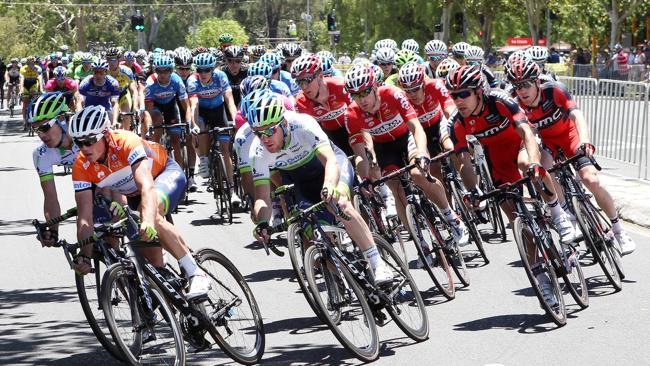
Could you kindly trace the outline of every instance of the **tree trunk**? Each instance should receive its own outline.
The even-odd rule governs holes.
[[[76,26],[76,38],[77,50],[87,50],[87,44],[85,34],[85,28],[84,21],[85,23],[84,7],[79,7],[78,14],[75,18]]]
[[[529,28],[534,45],[538,44],[539,22],[538,15],[536,7],[535,0],[525,0],[524,3],[526,9],[527,17]]]
[[[485,51],[487,55],[492,46],[491,41],[492,43],[492,28],[494,19],[491,13],[487,12],[483,14],[491,14],[489,15],[484,15],[484,23],[481,28],[483,34],[481,38],[481,46]]]
[[[147,49],[151,49],[155,43],[157,39],[158,30],[161,22],[164,21],[165,13],[161,11],[160,17],[154,9],[151,9],[150,14],[150,18],[151,22],[149,35],[147,43]]]
[[[609,12],[611,26],[610,37],[610,48],[613,48],[618,41],[618,31],[619,23],[618,0],[612,0],[611,5],[611,9]]]
[[[545,33],[546,39],[546,47],[550,47],[552,43],[552,21],[550,15],[550,9],[547,8],[546,11],[546,35]]]
[[[446,1],[443,5],[443,10],[442,14],[441,21],[443,28],[442,41],[446,44],[448,44],[450,37],[451,30],[450,29],[450,20],[453,7],[453,1]]]

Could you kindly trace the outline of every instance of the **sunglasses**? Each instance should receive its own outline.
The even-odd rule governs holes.
[[[513,88],[514,86],[515,90],[526,89],[531,87],[535,84],[531,81],[529,80],[518,83],[513,83]]]
[[[379,66],[384,66],[384,67],[388,66],[392,66],[394,64],[390,63],[379,63]]]
[[[461,99],[465,99],[469,97],[472,93],[471,90],[465,90],[460,92],[454,93],[450,93],[452,99],[455,100],[460,98]]]
[[[266,138],[273,136],[276,130],[279,126],[279,123],[275,125],[270,127],[266,129],[260,130],[253,130],[253,133],[259,138],[268,137]]]
[[[36,132],[39,133],[44,134],[48,132],[54,125],[56,121],[57,118],[56,117],[46,122],[37,128],[36,127]],[[42,121],[37,121],[39,122],[34,122],[37,123]]]
[[[438,61],[442,60],[447,56],[429,56],[429,60],[432,61]]]
[[[364,98],[370,94],[372,90],[372,88],[369,88],[365,90],[358,93],[350,93],[350,97],[355,100],[359,100]]]
[[[481,65],[483,63],[480,61],[469,61],[468,59],[467,63],[468,65],[473,66],[477,65]]]
[[[212,69],[210,68],[199,68],[198,67],[197,72],[202,74],[207,73],[211,73],[212,71]]]
[[[107,60],[106,58],[107,62],[116,62],[119,60],[116,58],[107,58]]]
[[[229,63],[241,64],[242,62],[242,60],[240,59],[226,59],[226,62]]]
[[[178,67],[175,69],[182,71],[190,71],[191,69],[191,67]]]
[[[102,75],[106,74],[106,70],[104,69],[94,69],[93,72],[95,74],[102,74]]]
[[[412,94],[418,92],[422,87],[422,85],[419,85],[414,87],[406,89],[403,89],[404,92],[408,94]]]
[[[103,134],[98,134],[96,135],[90,136],[83,138],[73,138],[73,140],[74,144],[78,146],[80,148],[85,147],[89,147],[93,145],[98,142],[102,137],[103,139]]]
[[[301,79],[295,79],[295,81],[300,87],[304,87],[308,85],[314,80],[316,79],[316,75],[311,75],[313,76],[303,78]]]
[[[167,68],[163,69],[158,69],[157,68],[156,73],[161,74],[171,74],[172,70]]]

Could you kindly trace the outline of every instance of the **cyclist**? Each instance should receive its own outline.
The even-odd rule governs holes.
[[[66,76],[66,70],[63,66],[59,66],[54,69],[53,74],[53,78],[47,81],[45,88],[45,92],[61,92],[65,93],[64,97],[68,106],[70,110],[76,110],[75,103],[77,99],[78,87],[77,83],[72,79]]]
[[[132,72],[135,77],[137,77],[142,73],[142,69],[141,65],[137,62],[136,61],[136,56],[135,52],[131,51],[126,51],[123,55],[123,59],[124,60],[120,61],[120,65],[128,67]]]
[[[470,46],[468,43],[464,42],[458,42],[452,46],[451,52],[452,54],[452,58],[456,61],[462,66],[467,65],[465,57],[465,52]]]
[[[545,65],[549,58],[548,48],[540,46],[531,46],[525,51],[530,57],[533,61],[537,63],[540,69],[540,80],[544,82],[549,81],[557,81],[555,74],[551,71],[546,69]]]
[[[4,88],[6,77],[7,66],[4,62],[3,58],[0,55],[0,109],[4,109],[4,100],[5,96],[4,92]]]
[[[22,100],[23,106],[22,110],[23,120],[23,128],[26,129],[27,127],[26,123],[27,119],[27,107],[31,99],[38,93],[42,92],[43,77],[41,68],[35,64],[35,57],[31,56],[26,58],[26,64],[22,66],[20,70],[21,80],[21,85],[20,94],[22,94]]]
[[[427,149],[426,135],[409,100],[400,89],[392,86],[376,87],[372,70],[369,66],[357,65],[348,70],[345,77],[346,89],[354,102],[348,107],[346,126],[350,136],[350,143],[357,156],[361,158],[361,162],[358,166],[359,175],[365,179],[378,179],[378,172],[370,172],[368,161],[365,151],[366,147],[375,156],[382,173],[390,172],[404,166],[404,155],[410,160],[418,162],[420,169],[412,169],[411,173],[414,183],[422,189],[426,196],[440,208],[445,219],[451,224],[454,241],[461,246],[467,245],[469,237],[467,228],[450,208],[444,189],[439,182],[431,183],[420,170],[428,170],[429,155]],[[397,201],[398,214],[402,222],[407,222],[405,218],[404,191],[400,189],[398,180],[394,179],[387,183],[394,197],[401,197]]]
[[[418,55],[419,51],[419,46],[418,42],[413,39],[407,39],[402,42],[401,49],[410,51],[414,53],[416,57],[416,60],[418,64],[423,64],[425,63],[422,57]]]
[[[249,61],[249,63],[253,63],[259,60],[263,54],[264,55],[267,51],[265,45],[256,45],[258,46],[253,46],[252,49],[251,57]]]
[[[465,59],[468,65],[477,65],[481,67],[481,68],[486,85],[487,88],[497,88],[499,83],[494,74],[484,63],[484,53],[483,49],[477,46],[470,46],[465,52]]]
[[[271,214],[270,191],[271,169],[275,169],[281,173],[284,178],[294,183],[301,203],[308,204],[318,202],[322,199],[340,206],[341,210],[351,218],[347,220],[341,220],[351,238],[364,253],[375,273],[375,280],[377,284],[389,282],[393,277],[392,272],[381,258],[374,243],[368,226],[350,204],[349,199],[353,176],[353,169],[345,154],[331,143],[316,121],[308,115],[286,111],[278,96],[266,90],[259,90],[254,92],[251,105],[247,112],[247,119],[255,136],[250,152],[250,158],[253,166],[255,190],[255,198],[254,212],[257,220],[254,232],[256,238],[261,241],[268,241],[268,235],[266,231]]]
[[[12,97],[13,93],[18,93],[20,82],[21,75],[20,74],[20,67],[17,58],[12,58],[9,65],[7,67],[5,74],[5,79],[7,82],[7,90],[8,106],[12,107],[13,98]]]
[[[119,82],[108,74],[107,76],[108,64],[104,59],[99,59],[92,63],[93,74],[82,80],[79,86],[79,95],[85,97],[78,103],[86,107],[97,105],[102,105],[108,112],[114,126],[117,125],[117,119],[119,114],[114,112],[119,110],[118,100],[120,93]]]
[[[296,108],[298,112],[307,114],[316,119],[331,141],[348,156],[354,155],[349,143],[345,122],[346,110],[351,101],[349,96],[345,89],[344,80],[337,78],[323,78],[321,62],[316,55],[310,54],[296,59],[293,63],[291,71],[294,79],[302,89],[296,98]]]
[[[278,80],[286,84],[290,91],[293,96],[296,96],[300,90],[299,86],[295,82],[292,77],[290,73],[281,69],[282,63],[281,57],[276,53],[265,53],[259,60],[265,62],[271,66],[272,70],[271,79]]]
[[[316,55],[318,56],[321,62],[323,70],[323,75],[331,77],[343,77],[344,75],[339,69],[333,66],[335,62],[334,56],[331,52],[327,51],[319,51]]]
[[[385,47],[377,49],[375,56],[375,61],[383,73],[383,79],[380,81],[384,82],[388,77],[396,72],[395,65],[395,53],[393,49]]]
[[[234,102],[237,108],[240,104],[242,96],[239,87],[241,82],[247,75],[247,67],[242,67],[242,60],[244,55],[243,48],[233,45],[228,47],[224,50],[224,54],[226,62],[226,66],[223,70],[227,77],[231,86]],[[234,116],[231,115],[229,119],[234,120]]]
[[[284,60],[282,64],[282,70],[289,72],[291,71],[291,67],[293,62],[296,58],[300,57],[302,53],[302,49],[300,45],[294,42],[290,42],[285,44],[283,48],[281,49]]]
[[[187,91],[187,83],[189,78],[192,74],[192,70],[193,58],[189,50],[185,49],[177,51],[174,59],[176,67],[175,68],[175,73],[180,77],[184,84]],[[194,192],[198,189],[194,178],[196,161],[195,138],[193,134],[190,133],[186,135],[186,140],[187,156],[189,168],[188,184],[190,192]],[[187,123],[185,116],[185,110],[178,96],[175,101],[180,112],[181,121]]]
[[[220,49],[223,50],[232,45],[234,41],[234,38],[232,34],[228,33],[223,33],[218,37],[219,45]]]
[[[451,58],[446,58],[448,59],[445,59],[440,63],[436,69],[435,74],[436,78],[444,81],[449,73],[460,66],[455,60]]]
[[[555,158],[561,148],[567,158],[574,156],[580,149],[586,152],[587,156],[578,160],[576,167],[580,180],[594,196],[595,200],[611,221],[613,234],[621,246],[624,255],[633,252],[635,248],[635,243],[622,227],[612,197],[599,180],[597,171],[589,159],[595,151],[595,147],[590,143],[589,130],[584,114],[577,106],[571,95],[561,83],[549,82],[542,84],[540,80],[541,70],[538,65],[533,61],[522,59],[514,63],[509,70],[507,77],[514,87],[518,96],[517,100],[526,113],[529,121],[538,131],[544,146]]]
[[[108,114],[102,106],[90,106],[72,116],[69,132],[80,152],[72,168],[72,174],[78,211],[77,228],[77,236],[79,240],[93,236],[92,187],[106,188],[127,196],[129,207],[140,210],[141,218],[139,234],[141,240],[151,241],[159,237],[161,245],[177,259],[182,270],[189,280],[188,299],[204,296],[211,287],[208,277],[197,265],[186,244],[175,226],[164,219],[175,207],[182,196],[186,182],[183,171],[173,159],[168,158],[165,148],[155,143],[146,141],[129,131],[119,130],[111,132],[108,128]],[[76,263],[75,268],[78,272],[85,274],[91,269],[88,257],[92,248],[86,245],[81,250],[80,261]],[[145,250],[147,258],[156,267],[164,266],[161,248],[151,248]]]
[[[84,53],[81,57],[81,65],[77,66],[74,72],[74,78],[79,84],[80,81],[93,74],[93,67],[92,69],[93,58],[90,53]]]
[[[426,73],[429,78],[435,78],[436,74],[435,73],[439,64],[448,57],[448,52],[447,45],[443,42],[439,40],[430,40],[425,46],[425,52],[427,56],[428,60],[426,67]]]
[[[123,53],[117,48],[113,47],[106,50],[106,60],[108,64],[108,74],[118,81],[120,92],[118,103],[120,112],[128,113],[134,110],[139,110],[139,101],[137,87],[133,73],[128,67],[120,65],[120,59]],[[122,118],[122,128],[126,130],[131,130],[131,116],[125,115]]]
[[[153,66],[155,73],[148,78],[145,93],[145,108],[141,134],[144,136],[148,133],[149,126],[157,127],[166,124],[172,125],[178,123],[178,111],[176,100],[178,98],[185,112],[185,119],[190,126],[193,126],[192,133],[198,132],[198,127],[194,121],[193,114],[188,101],[188,97],[185,85],[179,76],[172,72],[174,66],[174,62],[170,56],[162,55],[153,59]],[[184,169],[184,165],[180,142],[180,137],[182,133],[182,127],[174,127],[166,131],[170,139],[174,157],[177,163]],[[162,137],[162,128],[154,129],[152,140],[158,143]]]
[[[195,57],[194,62],[197,72],[188,79],[188,91],[192,106],[194,107],[197,124],[202,132],[214,127],[228,127],[228,121],[225,110],[234,118],[237,113],[230,84],[225,73],[216,69],[216,59],[211,53],[202,53]],[[219,147],[224,159],[228,184],[231,191],[231,203],[236,206],[241,205],[241,200],[234,191],[233,164],[230,152],[231,144],[229,135],[218,135]],[[209,178],[208,156],[211,147],[209,134],[201,134],[199,138],[199,175],[204,178]]]
[[[416,55],[412,52],[408,50],[399,50],[395,55],[395,65],[398,72],[402,66],[408,62],[417,62]],[[397,86],[398,73],[394,73],[386,78],[384,81],[385,85]]]
[[[290,90],[285,83],[271,78],[273,71],[270,65],[263,61],[258,61],[248,67],[248,76],[262,76],[269,80],[269,86],[270,90],[276,93],[284,95],[289,98],[292,102],[292,104],[295,103],[295,99]]]

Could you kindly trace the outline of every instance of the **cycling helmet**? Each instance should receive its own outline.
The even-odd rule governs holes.
[[[465,59],[469,62],[478,63],[483,63],[484,61],[484,52],[482,48],[477,46],[472,46],[468,47],[464,54],[465,55]]]
[[[367,66],[371,65],[371,64],[370,60],[364,57],[356,57],[352,60],[351,64],[354,65],[362,65]]]
[[[536,46],[530,46],[526,51],[530,56],[532,60],[538,63],[542,64],[546,63],[547,60],[549,56],[548,50],[546,47]]]
[[[147,51],[143,49],[139,49],[136,53],[136,57],[139,58],[146,59],[148,55]]]
[[[324,50],[316,53],[316,54],[321,60],[321,61],[325,59],[330,59],[333,63],[335,60],[334,55],[329,51]]]
[[[257,75],[253,76],[248,76],[241,81],[240,86],[241,94],[245,96],[256,90],[260,89],[264,89],[268,88],[269,84],[269,80],[265,77],[261,75]]]
[[[480,67],[476,65],[471,66],[461,66],[449,72],[446,78],[446,85],[447,89],[452,90],[473,89],[477,89],[483,85],[482,72]]]
[[[518,83],[527,80],[534,80],[538,78],[541,72],[540,68],[536,62],[532,60],[526,59],[521,58],[514,61],[506,67],[504,71],[508,81],[512,83]]]
[[[300,56],[302,52],[302,49],[300,45],[292,42],[293,43],[287,43],[282,49],[282,53],[285,58],[294,58],[294,59]]]
[[[194,58],[194,63],[196,67],[197,68],[214,68],[216,65],[217,60],[215,56],[210,53],[203,53],[196,55]]]
[[[333,63],[332,59],[325,56],[323,56],[319,55],[318,57],[321,63],[321,67],[323,75],[326,76],[332,76],[333,74]]]
[[[195,56],[196,56],[202,53],[208,53],[209,51],[207,48],[203,47],[197,47],[192,50],[192,55]]]
[[[371,66],[375,80],[375,85],[379,86],[383,85],[384,74],[382,69],[378,66],[373,64]]]
[[[63,66],[57,66],[53,71],[53,73],[56,79],[59,80],[64,80],[66,76],[66,68]]]
[[[57,92],[53,92],[51,93],[45,93],[30,103],[28,117],[28,122],[33,123],[36,121],[49,120],[54,118],[68,111],[68,107],[63,93]]]
[[[96,59],[92,64],[92,69],[95,70],[108,70],[108,63],[103,59]]]
[[[87,52],[85,53],[83,53],[81,57],[81,62],[84,63],[92,63],[93,61],[93,56],[91,53]]]
[[[63,56],[61,59],[61,63],[66,64],[68,64],[70,61],[68,57],[67,56]]]
[[[191,66],[193,62],[193,58],[191,52],[190,54],[189,50],[184,50],[186,51],[180,51],[176,53],[176,57],[174,59],[176,66],[187,67]]]
[[[233,43],[234,39],[234,37],[229,33],[224,33],[219,36],[219,42],[220,44]]]
[[[18,58],[12,58],[10,61],[10,63],[17,63],[19,62]]]
[[[408,62],[413,61],[417,61],[417,58],[415,54],[411,51],[405,49],[398,51],[395,55],[395,65],[399,68]]]
[[[456,61],[450,58],[445,58],[437,67],[435,73],[436,78],[438,79],[442,79],[444,80],[449,73],[460,66]]]
[[[128,52],[124,52],[123,56],[125,60],[130,61],[136,60],[135,59],[136,54],[132,51],[126,51]]]
[[[273,70],[269,64],[263,61],[258,61],[248,66],[248,76],[254,76],[259,75],[265,77],[265,78],[270,79],[273,72]]]
[[[419,46],[418,42],[413,39],[407,39],[402,42],[401,48],[404,50],[408,50],[416,54],[419,52]]]
[[[454,57],[460,58],[464,58],[465,56],[465,52],[470,46],[468,43],[464,42],[458,42],[452,46],[452,53]]]
[[[346,72],[345,77],[345,88],[348,93],[357,93],[368,89],[372,87],[375,83],[375,79],[374,75],[373,70],[370,66],[366,65],[355,65]]]
[[[233,45],[226,47],[223,52],[225,58],[242,58],[244,55],[243,49],[239,46]]]
[[[291,70],[292,77],[296,79],[302,77],[307,74],[316,74],[317,72],[322,70],[322,65],[320,60],[317,56],[313,54],[308,55],[299,57],[292,63]]]
[[[244,108],[247,112],[247,121],[252,128],[266,127],[275,125],[281,122],[285,111],[284,104],[278,97],[279,96],[267,89],[260,89],[254,91],[245,98],[245,103]]]
[[[104,107],[100,105],[89,106],[74,114],[70,120],[68,132],[72,138],[80,138],[88,136],[101,134],[107,130],[108,123],[108,114]]]
[[[282,61],[278,55],[277,53],[267,53],[263,55],[262,55],[259,60],[260,61],[267,63],[272,69],[274,73],[277,70],[281,67]]]
[[[379,48],[375,53],[375,57],[378,64],[394,64],[395,62],[395,52],[390,48]]]
[[[172,58],[166,55],[161,55],[155,58],[154,57],[153,64],[154,70],[167,68],[171,70],[174,66],[174,62]]]
[[[35,57],[33,56],[28,56],[25,61],[26,63],[30,62],[34,63],[32,62],[35,62]]]
[[[394,50],[398,49],[396,41],[395,41],[391,39],[384,39],[377,41],[374,46],[374,49],[377,50],[381,48],[390,48]]]
[[[508,56],[507,63],[511,63],[518,59],[531,59],[531,56],[529,52],[523,51],[519,50],[521,51],[517,51],[513,52],[509,57]]]
[[[400,69],[398,75],[398,83],[401,87],[406,89],[416,87],[422,85],[424,81],[425,76],[425,72],[424,68],[420,66],[417,62],[412,61],[403,65]]]
[[[111,47],[107,49],[105,56],[107,58],[120,58],[122,54],[122,52],[116,47]]]
[[[258,46],[254,46],[252,50],[252,53],[254,56],[259,58],[267,52],[266,46],[262,45],[256,45]]]

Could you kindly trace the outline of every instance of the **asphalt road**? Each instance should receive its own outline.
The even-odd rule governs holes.
[[[531,290],[512,241],[505,243],[490,241],[486,247],[492,262],[486,267],[470,248],[466,253],[470,266],[471,286],[459,289],[455,300],[447,301],[432,288],[432,283],[423,271],[413,269],[412,273],[425,298],[430,324],[430,340],[416,344],[391,323],[380,329],[381,351],[377,364],[388,365],[422,364],[427,365],[588,365],[646,365],[650,363],[650,349],[647,345],[647,328],[650,323],[650,268],[647,264],[649,231],[626,224],[638,247],[637,251],[624,259],[627,276],[621,292],[615,294],[596,266],[586,267],[591,305],[582,311],[567,294],[569,320],[567,326],[557,329],[545,316]],[[77,299],[73,274],[59,249],[42,248],[36,240],[30,223],[33,218],[42,218],[42,197],[37,177],[32,165],[31,152],[37,143],[37,137],[28,138],[20,129],[17,120],[8,122],[5,112],[0,112],[0,249],[3,254],[0,269],[0,365],[117,365],[98,343],[87,325]],[[252,226],[246,214],[237,214],[234,225],[225,225],[210,218],[216,205],[202,186],[199,192],[191,195],[191,205],[182,208],[174,218],[182,233],[193,248],[210,247],[225,253],[246,277],[261,308],[266,330],[265,364],[359,364],[338,343],[326,326],[320,324],[306,303],[293,276],[288,257],[267,256],[251,237]],[[217,350],[187,356],[189,365],[219,365],[231,362],[221,351]],[[74,206],[70,176],[57,175],[56,182],[62,209]],[[74,241],[74,223],[70,222],[62,226],[60,236]]]

